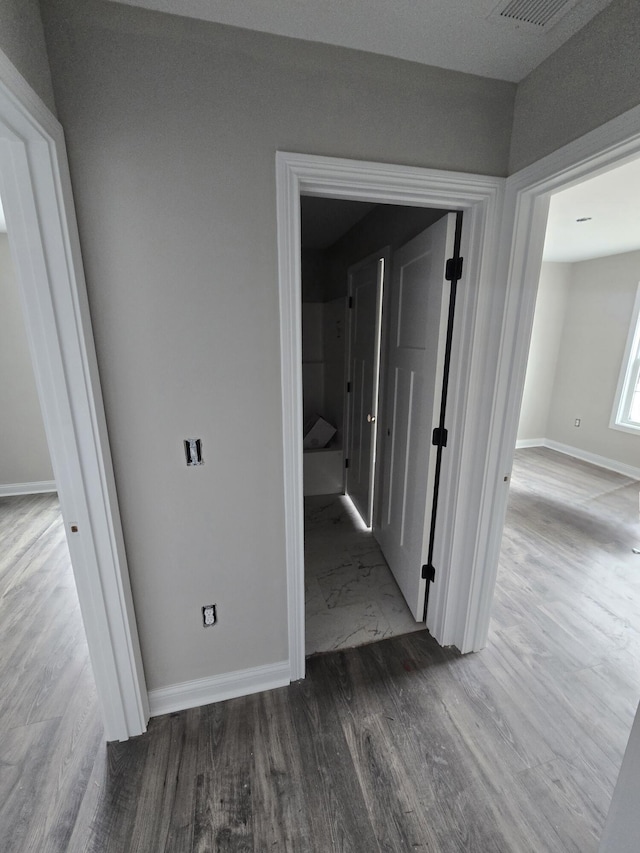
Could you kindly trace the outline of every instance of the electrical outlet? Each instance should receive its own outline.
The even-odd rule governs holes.
[[[574,422],[574,426],[576,427],[580,427],[581,423],[581,419],[580,418],[576,418]]]
[[[212,604],[210,605],[206,605],[202,607],[203,627],[209,627],[215,625],[217,621],[217,604]]]

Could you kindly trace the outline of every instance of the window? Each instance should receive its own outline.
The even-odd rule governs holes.
[[[629,334],[615,400],[611,427],[634,433],[640,433],[640,284],[636,296]]]

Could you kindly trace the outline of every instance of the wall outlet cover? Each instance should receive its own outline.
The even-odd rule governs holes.
[[[217,621],[217,608],[215,604],[207,605],[202,607],[203,627],[209,627],[215,625]]]

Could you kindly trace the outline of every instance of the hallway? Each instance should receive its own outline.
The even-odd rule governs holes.
[[[595,853],[638,700],[640,557],[630,550],[638,538],[638,483],[543,449],[517,451],[490,641],[481,653],[461,657],[452,649],[440,649],[424,630],[309,659],[306,679],[284,688],[151,719],[147,734],[124,743],[104,744],[55,500],[52,496],[0,500],[0,524],[4,537],[0,598],[1,615],[0,821],[6,853],[119,853],[136,850],[145,853],[263,853],[268,850],[308,853],[423,850],[432,853]],[[339,598],[344,588],[331,584],[324,589]],[[377,561],[362,559],[365,574]]]

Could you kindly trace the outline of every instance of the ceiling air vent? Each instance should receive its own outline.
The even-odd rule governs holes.
[[[580,0],[507,0],[503,0],[488,16],[491,20],[509,23],[514,27],[527,29],[531,31],[546,32],[577,4]]]

